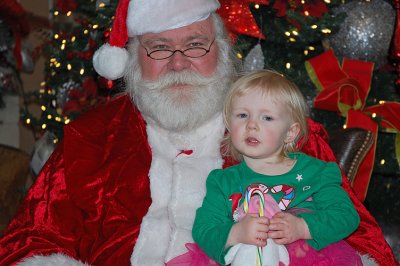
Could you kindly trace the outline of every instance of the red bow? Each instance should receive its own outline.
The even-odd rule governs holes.
[[[383,103],[375,106],[365,107],[366,100],[369,92],[372,78],[373,67],[373,63],[356,60],[344,59],[342,65],[340,65],[332,50],[328,51],[306,62],[306,69],[311,79],[320,92],[316,97],[314,101],[314,108],[323,109],[337,112],[343,116],[347,117],[346,125],[349,128],[355,127],[367,129],[373,133],[375,140],[373,145],[360,166],[352,185],[359,199],[364,201],[372,171],[375,154],[376,142],[378,127],[377,123],[370,116],[378,116],[382,119],[380,124],[381,128],[385,129],[391,132],[400,132],[400,103],[395,102]]]

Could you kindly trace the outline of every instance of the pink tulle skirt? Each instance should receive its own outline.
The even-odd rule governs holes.
[[[302,240],[298,240],[286,246],[289,254],[290,262],[290,266],[302,266],[306,265],[315,266],[362,266],[361,258],[357,253],[348,243],[343,240],[329,245],[326,247],[318,251],[314,250],[306,241]]]
[[[332,244],[318,251],[314,250],[305,240],[299,240],[286,246],[290,257],[290,266],[350,266],[363,266],[360,257],[348,243],[344,241],[340,241]],[[210,258],[194,243],[188,243],[185,245],[188,250],[188,252],[176,257],[165,264],[167,266],[214,266],[219,264]]]

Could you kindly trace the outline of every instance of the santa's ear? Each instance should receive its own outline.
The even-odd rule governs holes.
[[[295,122],[297,123],[293,123],[288,130],[287,135],[285,141],[287,143],[294,142],[294,141],[298,135],[300,131],[300,127],[299,123]]]

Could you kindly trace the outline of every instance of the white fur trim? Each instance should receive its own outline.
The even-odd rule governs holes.
[[[360,255],[363,266],[379,266],[375,261],[374,259],[367,255]]]
[[[129,4],[128,11],[127,20],[128,36],[132,37],[137,35],[141,35],[145,33],[157,33],[168,30],[182,27],[205,19],[220,6],[219,2],[215,0],[131,0]]]
[[[35,255],[35,256],[25,259],[16,265],[19,266],[71,266],[89,266],[89,264],[83,263],[65,255],[60,253],[56,253],[48,256]]]
[[[220,143],[224,133],[223,116],[219,115],[210,122],[191,132],[183,134],[176,134],[148,124],[147,133],[153,156],[149,174],[152,203],[142,222],[139,236],[131,258],[131,265],[144,266],[148,265],[155,266],[161,265],[173,258],[186,252],[185,244],[193,241],[191,231],[196,211],[201,204],[205,195],[205,184],[207,176],[212,169],[221,168],[223,161],[220,154]],[[182,150],[190,150],[194,150],[191,155],[179,154]]]
[[[93,65],[97,73],[102,76],[108,79],[113,80],[117,79],[122,77],[126,69],[129,58],[129,52],[124,48],[117,47],[115,46],[111,46],[107,43],[99,48],[95,53],[93,57]]]
[[[254,266],[257,256],[257,247],[253,245],[241,244],[236,244],[231,248],[225,256],[225,261],[226,265],[231,264],[231,266]],[[282,265],[280,263],[284,265],[289,265],[289,255],[287,250],[285,246],[276,244],[272,239],[267,239],[267,245],[263,248],[262,253],[263,257],[262,262],[262,266]]]

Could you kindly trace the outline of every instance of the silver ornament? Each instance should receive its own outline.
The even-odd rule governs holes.
[[[66,82],[60,87],[59,87],[56,94],[57,104],[58,107],[63,108],[66,103],[70,100],[69,97],[69,93],[71,89],[77,88],[79,87],[78,83],[77,83],[72,80],[70,80]]]
[[[244,63],[244,70],[246,71],[250,71],[264,69],[265,59],[260,44],[257,44],[257,45],[253,47],[245,58]]]
[[[334,51],[337,57],[342,58],[347,58],[371,62],[375,63],[375,69],[379,68],[386,64],[391,40],[394,29],[395,16],[395,12],[391,5],[383,0],[372,0],[370,1],[352,1],[344,4],[334,9],[334,13],[346,13],[347,15],[338,32],[328,38],[329,45]]]
[[[56,145],[53,140],[57,139],[55,135],[48,131],[46,131],[40,139],[35,143],[32,158],[30,164],[33,171],[35,175],[37,175],[52,153]]]
[[[12,39],[12,35],[11,30],[5,22],[0,18],[0,52],[5,52],[3,51],[11,50]]]
[[[21,92],[22,86],[20,79],[15,69],[9,65],[5,65],[0,63],[0,92],[6,94],[17,94]]]
[[[21,51],[22,63],[22,67],[21,71],[25,72],[26,73],[33,73],[35,64],[34,60],[32,56],[32,48],[30,42],[26,39],[24,39],[22,43]]]

